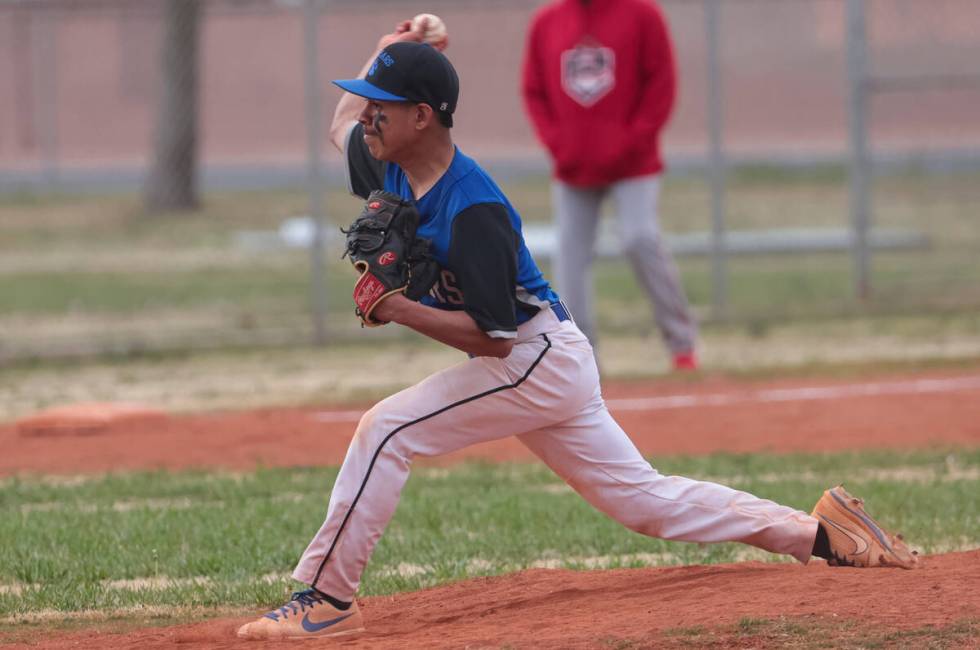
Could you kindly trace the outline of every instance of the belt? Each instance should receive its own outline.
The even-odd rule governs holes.
[[[551,304],[551,309],[554,313],[560,322],[572,320],[571,316],[568,310],[561,301],[557,303]]]
[[[539,311],[535,317],[517,327],[516,342],[521,342],[529,340],[542,333],[551,331],[555,321],[551,321],[547,311]],[[559,323],[572,320],[570,313],[563,303],[550,304],[550,310]],[[474,355],[470,354],[469,357],[474,359]]]
[[[534,317],[518,326],[516,340],[518,343],[529,340],[536,337],[541,334],[553,331],[560,322],[572,321],[571,315],[567,308],[561,302],[550,305],[550,309],[543,309],[537,313]]]

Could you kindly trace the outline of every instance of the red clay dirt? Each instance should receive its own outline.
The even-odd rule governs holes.
[[[897,569],[865,570],[829,567],[821,561],[807,566],[750,562],[737,564],[580,572],[537,569],[499,577],[475,579],[416,592],[359,600],[369,627],[366,633],[340,640],[323,639],[304,642],[302,648],[323,647],[395,649],[416,648],[624,648],[705,647],[707,636],[718,647],[782,647],[789,641],[803,642],[807,636],[766,638],[736,629],[740,621],[779,618],[821,633],[823,644],[814,647],[840,647],[854,641],[877,639],[905,630],[946,629],[980,618],[980,602],[975,585],[980,584],[980,550],[925,558],[925,567],[910,572]],[[163,628],[152,628],[116,634],[99,628],[46,639],[24,647],[53,649],[111,647],[116,650],[163,648],[296,648],[296,642],[260,643],[237,640],[235,630],[251,616]],[[944,647],[978,647],[976,637],[964,636]],[[927,637],[919,642],[887,644],[911,647],[928,645]],[[692,632],[698,627],[704,628],[700,637]],[[847,647],[870,647],[858,643]]]
[[[980,371],[947,372],[869,380],[786,380],[762,383],[708,377],[700,381],[669,380],[605,384],[604,393],[613,414],[644,454],[650,456],[720,452],[815,452],[870,449],[899,449],[980,445]],[[0,476],[22,473],[72,474],[145,469],[219,468],[245,471],[260,466],[339,465],[355,428],[358,408],[348,406],[337,408],[268,409],[148,418],[109,423],[97,432],[86,428],[81,435],[23,435],[14,424],[0,425]],[[535,458],[513,437],[479,445],[430,462],[451,463],[469,459],[525,461]],[[649,409],[618,408],[625,400],[660,400]],[[805,397],[809,388],[837,390],[836,398]],[[666,406],[671,400],[713,402],[718,405]],[[950,383],[931,392],[915,392],[914,385]],[[884,387],[880,394],[866,394],[870,385]]]
[[[922,570],[832,568],[818,561],[807,566],[759,563],[602,571],[531,570],[507,576],[470,580],[418,592],[361,599],[369,632],[354,638],[308,642],[303,647],[402,648],[516,648],[777,647],[806,639],[738,624],[748,618],[780,621],[818,631],[830,647],[856,647],[891,638],[885,645],[929,645],[930,636],[886,637],[904,630],[931,630],[948,647],[980,647],[980,550],[927,557]],[[712,379],[608,385],[605,392],[615,416],[647,455],[730,451],[804,452],[893,448],[972,447],[980,446],[980,376],[976,370],[867,381],[788,380],[764,383]],[[190,415],[112,425],[85,436],[24,436],[12,425],[0,427],[0,476],[21,473],[78,473],[151,468],[221,467],[226,469],[339,463],[353,430],[356,412],[307,408]],[[170,627],[117,632],[107,623],[83,631],[29,634],[29,647],[200,648],[269,647],[236,640],[234,631],[248,616]],[[518,442],[510,439],[474,447],[437,462],[453,462],[466,459],[523,460],[531,458]]]
[[[17,433],[24,437],[37,436],[75,436],[101,433],[111,425],[126,427],[150,420],[160,421],[166,418],[167,414],[161,410],[142,404],[118,402],[88,402],[71,404],[50,408],[19,419],[14,424]]]

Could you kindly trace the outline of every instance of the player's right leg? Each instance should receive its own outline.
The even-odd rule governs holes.
[[[644,458],[608,412],[596,382],[592,397],[568,421],[517,436],[524,444],[597,509],[636,532],[663,539],[706,543],[733,541],[752,545],[770,552],[790,555],[806,564],[814,554],[834,564],[862,567],[890,566],[910,569],[918,566],[918,558],[899,535],[890,534],[868,515],[861,500],[850,495],[840,486],[826,491],[811,515],[719,484],[682,477],[661,475]]]
[[[595,345],[596,331],[593,306],[594,291],[592,270],[603,189],[577,188],[555,180],[552,186],[552,202],[554,214],[554,222],[558,228],[558,247],[553,257],[555,277],[555,287],[581,330]]]
[[[597,389],[593,399],[578,415],[557,426],[521,435],[519,439],[594,507],[636,532],[663,539],[696,542],[738,541],[775,553],[788,554],[805,563],[811,557],[818,526],[817,520],[806,513],[714,483],[660,474],[645,460],[602,403]]]

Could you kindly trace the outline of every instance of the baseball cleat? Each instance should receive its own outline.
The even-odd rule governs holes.
[[[673,367],[675,371],[695,371],[699,369],[699,363],[696,355],[694,351],[688,351],[675,354],[673,357]]]
[[[910,550],[900,535],[893,535],[884,530],[865,512],[862,500],[852,496],[844,490],[842,485],[826,491],[814,507],[812,516],[818,519],[826,532],[833,559],[828,560],[828,564],[836,566],[871,567],[900,567],[906,569],[916,568],[918,564],[917,551]]]
[[[363,620],[356,601],[346,610],[339,610],[324,599],[323,595],[312,589],[293,593],[290,602],[255,621],[244,625],[237,632],[238,638],[257,640],[295,638],[335,637],[364,631]]]

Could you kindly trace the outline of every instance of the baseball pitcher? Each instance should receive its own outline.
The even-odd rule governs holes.
[[[454,145],[451,133],[458,96],[458,77],[449,60],[406,21],[381,41],[359,78],[334,82],[346,91],[336,108],[330,136],[345,158],[350,191],[366,200],[364,209],[347,230],[347,248],[358,274],[354,294],[356,314],[367,325],[405,326],[461,351],[469,357],[378,403],[361,418],[330,497],[326,517],[292,574],[306,586],[285,605],[240,628],[238,636],[255,640],[355,634],[365,628],[355,597],[364,568],[394,512],[414,457],[442,455],[476,443],[513,435],[596,508],[634,531],[654,537],[695,542],[738,541],[806,562],[814,555],[851,566],[914,566],[916,559],[899,538],[883,531],[841,487],[826,491],[811,515],[716,484],[660,474],[644,459],[603,403],[593,349],[538,268],[523,241],[520,214],[484,170]]]

